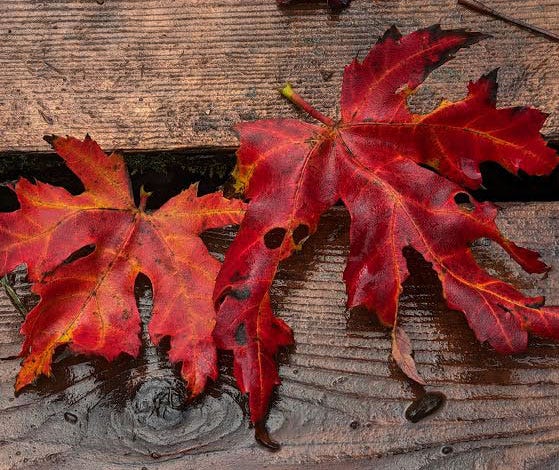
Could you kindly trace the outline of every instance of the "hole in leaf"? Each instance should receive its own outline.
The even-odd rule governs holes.
[[[469,212],[473,211],[475,208],[474,204],[472,203],[471,198],[469,194],[464,192],[458,192],[454,197],[455,202],[462,208]]]
[[[223,290],[223,292],[219,295],[215,301],[214,306],[217,310],[225,300],[228,295],[238,300],[245,300],[250,297],[251,293],[250,289],[246,287],[238,289],[234,289],[230,286]]]
[[[286,233],[286,229],[277,227],[270,230],[265,234],[264,239],[265,246],[269,249],[276,249],[280,247],[284,239]]]
[[[240,274],[242,273],[238,270],[231,275],[230,281],[233,283],[236,283],[240,281],[248,279],[248,275],[242,274]]]
[[[533,299],[534,301],[526,305],[527,307],[531,308],[538,309],[544,306],[545,302],[545,298],[542,296],[543,297],[538,297]]]
[[[231,296],[238,300],[244,300],[250,297],[251,292],[249,291],[251,290],[246,287],[239,289],[232,289],[229,293]]]
[[[470,202],[470,198],[468,194],[464,192],[458,192],[454,197],[455,202],[458,204],[460,204]]]
[[[309,228],[306,224],[301,224],[293,231],[293,235],[292,235],[294,243],[297,245],[307,238],[309,235]]]
[[[69,257],[65,259],[63,263],[65,264],[69,264],[78,260],[79,259],[89,255],[90,254],[95,250],[95,244],[89,244],[79,249],[72,253]]]

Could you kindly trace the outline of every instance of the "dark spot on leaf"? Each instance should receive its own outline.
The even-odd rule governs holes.
[[[293,232],[293,240],[296,245],[298,245],[298,244],[309,236],[309,228],[308,226],[304,224],[300,224]]]
[[[483,76],[483,79],[489,82],[489,91],[488,96],[489,102],[493,105],[497,104],[496,103],[498,89],[497,80],[498,68],[496,68],[491,71]]]
[[[241,346],[242,346],[246,345],[247,341],[246,331],[246,327],[244,322],[241,322],[238,326],[236,331],[235,334],[235,341]]]
[[[438,56],[435,54],[429,59],[434,61],[426,63],[423,75],[425,78],[432,71],[445,63],[454,57],[455,53],[463,47],[467,47],[491,36],[482,33],[472,32],[467,32],[464,30],[441,30],[439,23],[423,29],[429,33],[429,42],[433,43],[443,38],[460,34],[464,39],[453,47],[448,48]],[[436,58],[439,60],[432,60]]]
[[[250,297],[251,292],[249,288],[245,287],[241,289],[232,289],[229,293],[230,295],[236,299],[240,300],[244,300]]]
[[[53,134],[51,135],[45,135],[43,136],[43,140],[44,140],[52,146],[53,144],[54,146],[54,142],[57,137],[57,136]]]
[[[512,116],[514,116],[525,112],[530,109],[529,108],[525,106],[516,106],[511,108],[512,114]]]
[[[265,234],[264,239],[265,246],[269,249],[275,249],[279,248],[282,244],[286,233],[286,229],[277,227],[270,230]]]
[[[497,306],[503,310],[504,311],[510,313],[512,313],[510,308],[505,305],[501,303],[497,303]]]
[[[246,275],[240,275],[242,274],[238,271],[235,271],[232,275],[230,279],[232,283],[235,283],[242,280],[245,280],[249,277]]]
[[[387,39],[391,39],[395,41],[399,41],[400,40],[402,36],[400,32],[397,27],[393,24],[384,34],[377,42],[377,44],[381,44],[387,40]]]

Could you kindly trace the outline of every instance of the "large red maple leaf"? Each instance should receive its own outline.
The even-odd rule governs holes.
[[[211,295],[220,264],[208,251],[198,235],[204,230],[240,222],[244,211],[244,204],[237,200],[227,200],[218,192],[197,198],[197,186],[193,185],[152,213],[144,211],[148,194],[142,192],[139,208],[135,205],[124,161],[119,154],[106,155],[89,136],[83,141],[72,138],[51,137],[49,141],[68,166],[83,182],[85,191],[75,197],[62,188],[20,179],[14,188],[21,207],[12,213],[0,213],[0,276],[22,263],[26,264],[33,291],[41,297],[40,301],[27,316],[20,331],[26,336],[21,353],[25,357],[16,382],[16,391],[30,383],[40,374],[50,375],[52,357],[57,347],[68,343],[73,352],[99,355],[111,360],[123,352],[136,357],[140,347],[140,319],[134,295],[134,282],[139,273],[145,274],[152,283],[154,300],[149,332],[155,344],[165,337],[170,337],[169,359],[173,362],[182,362],[181,373],[194,397],[201,392],[208,378],[217,376],[215,343],[212,338],[215,316]],[[87,245],[94,245],[93,252],[72,261],[67,258]]]
[[[547,269],[537,253],[520,247],[502,236],[495,223],[496,205],[474,201],[464,188],[475,189],[481,184],[480,162],[494,161],[515,174],[520,169],[531,175],[545,175],[555,167],[558,159],[539,134],[546,115],[528,107],[497,109],[495,72],[469,84],[467,97],[457,102],[444,102],[430,114],[416,115],[407,108],[407,98],[433,70],[451,58],[458,50],[482,39],[483,34],[432,27],[402,37],[395,26],[388,30],[362,62],[355,60],[344,71],[341,99],[341,118],[335,121],[315,110],[287,85],[281,93],[321,122],[321,126],[292,119],[263,120],[239,125],[240,143],[235,174],[238,186],[250,202],[237,237],[229,249],[217,280],[214,296],[219,307],[214,335],[219,347],[233,350],[235,373],[241,389],[248,393],[253,422],[265,417],[272,388],[279,382],[274,356],[278,348],[291,342],[291,331],[270,309],[269,290],[279,262],[289,256],[316,228],[321,214],[341,199],[351,215],[350,252],[344,276],[348,294],[348,307],[364,306],[375,312],[384,324],[393,328],[393,357],[410,377],[421,382],[412,359],[408,337],[397,324],[398,299],[408,273],[402,250],[409,246],[420,252],[438,274],[448,306],[463,312],[479,340],[489,342],[499,353],[521,352],[527,345],[527,331],[546,337],[559,337],[559,307],[542,307],[543,299],[526,297],[512,286],[493,277],[478,266],[470,250],[470,244],[483,236],[500,244],[527,272],[540,273]],[[460,197],[468,197],[470,204],[459,204]]]

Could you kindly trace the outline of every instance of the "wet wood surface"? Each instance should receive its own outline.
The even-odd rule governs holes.
[[[446,28],[465,28],[490,34],[494,37],[459,53],[457,58],[435,72],[414,99],[416,109],[429,110],[442,98],[457,99],[465,94],[467,82],[499,66],[499,100],[502,105],[533,105],[551,114],[543,132],[553,139],[559,137],[559,44],[457,5],[455,0],[354,0],[350,8],[339,14],[330,14],[323,0],[302,1],[285,8],[277,8],[275,0],[143,0],[52,0],[48,1],[4,0],[0,4],[0,150],[47,150],[41,136],[46,133],[82,135],[88,132],[105,148],[142,149],[165,149],[203,147],[234,147],[238,141],[231,127],[239,121],[297,114],[278,94],[277,89],[288,80],[321,111],[335,117],[343,67],[356,56],[361,57],[388,27],[395,23],[404,33],[436,23]],[[559,33],[559,2],[555,0],[528,1],[487,0],[489,7],[546,29]]]
[[[402,324],[412,341],[419,370],[428,383],[425,391],[446,397],[441,409],[413,424],[404,417],[406,409],[426,393],[412,385],[390,361],[390,335],[364,312],[346,313],[342,273],[348,246],[348,216],[338,207],[324,216],[320,230],[281,269],[272,291],[275,311],[294,328],[297,345],[281,354],[281,380],[267,424],[283,448],[272,454],[256,444],[247,417],[246,404],[233,383],[230,357],[221,357],[220,378],[198,401],[185,405],[184,389],[176,371],[167,362],[164,351],[152,347],[143,331],[144,348],[139,359],[121,358],[114,363],[59,353],[53,379],[44,379],[15,398],[12,387],[19,366],[20,316],[0,289],[0,469],[66,469],[303,468],[451,468],[559,468],[559,343],[532,338],[528,352],[511,357],[500,356],[476,341],[461,315],[446,308],[436,276],[417,254],[408,253],[411,276],[405,287],[401,308]],[[455,0],[354,0],[350,9],[332,15],[321,1],[304,1],[280,10],[273,0],[65,0],[43,1],[15,0],[0,3],[0,153],[48,151],[43,133],[90,134],[106,149],[151,150],[233,152],[238,141],[231,127],[241,120],[300,115],[276,91],[287,80],[323,112],[335,117],[343,67],[355,56],[361,57],[392,23],[405,33],[437,22],[447,28],[463,28],[490,33],[493,37],[458,54],[457,58],[435,71],[411,102],[415,110],[428,111],[443,97],[459,100],[465,93],[467,82],[499,66],[500,105],[534,105],[550,114],[543,132],[549,138],[559,139],[559,44],[456,5]],[[501,250],[481,241],[474,249],[484,266],[531,294],[546,294],[548,304],[559,304],[559,203],[506,203],[499,222],[505,234],[526,247],[537,249],[554,269],[544,278],[522,274]],[[559,1],[525,1],[485,0],[491,8],[559,33]],[[211,231],[204,238],[218,258],[234,236],[234,231]],[[139,282],[137,291],[144,325],[150,318],[149,287]],[[22,271],[10,277],[29,307],[33,302]],[[165,177],[160,186],[180,184]],[[139,173],[150,166],[136,163]],[[164,164],[153,173],[165,174]],[[180,151],[169,160],[181,160]]]
[[[413,252],[407,254],[411,275],[405,286],[401,308],[402,325],[412,340],[419,369],[428,384],[426,391],[440,393],[446,400],[440,409],[414,424],[405,419],[405,410],[422,395],[390,361],[390,334],[364,312],[346,313],[342,273],[348,249],[348,213],[342,208],[334,208],[323,217],[319,230],[298,253],[282,265],[272,293],[275,309],[295,330],[296,346],[282,354],[280,373],[282,380],[267,423],[273,435],[283,446],[274,454],[256,444],[247,419],[244,400],[234,387],[229,358],[222,358],[220,379],[196,402],[184,406],[184,392],[176,371],[169,367],[163,352],[150,346],[144,330],[144,345],[140,359],[121,358],[115,363],[60,355],[55,363],[54,375],[14,397],[12,385],[20,363],[16,356],[21,340],[17,332],[21,319],[4,294],[0,292],[0,468],[80,469],[289,468],[404,468],[408,469],[519,468],[557,468],[559,458],[559,343],[532,338],[527,353],[504,358],[475,340],[462,315],[445,307],[438,281],[426,262]],[[548,304],[559,304],[559,203],[506,203],[498,220],[505,235],[525,246],[538,250],[553,269],[546,277],[525,275],[501,250],[482,240],[473,248],[481,265],[531,294],[544,293]],[[219,258],[235,233],[231,230],[206,232],[205,242]],[[137,290],[144,323],[149,320],[150,292],[139,283]],[[11,277],[19,293],[32,304],[22,273]]]

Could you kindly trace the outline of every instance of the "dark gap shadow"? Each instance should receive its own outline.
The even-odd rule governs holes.
[[[168,151],[125,152],[124,154],[130,175],[135,198],[138,203],[140,187],[144,186],[145,190],[153,193],[148,202],[148,209],[154,210],[193,183],[199,182],[199,195],[206,194],[222,187],[228,196],[232,195],[230,175],[235,163],[234,149],[217,152],[187,152],[183,150]],[[65,166],[61,158],[53,153],[38,153],[9,152],[0,154],[0,195],[0,211],[13,211],[19,207],[15,194],[6,185],[22,177],[64,187],[72,194],[78,194],[83,191],[83,185],[75,175]],[[473,196],[480,201],[559,201],[559,167],[548,176],[529,176],[521,171],[518,176],[511,174],[495,163],[488,162],[481,165],[484,188],[472,192]],[[559,141],[553,141],[548,144],[554,149],[559,150]]]
[[[211,153],[193,153],[178,150],[161,152],[143,152],[123,153],[131,179],[134,196],[137,204],[141,185],[147,191],[153,193],[148,200],[147,209],[155,210],[171,198],[194,183],[199,182],[198,195],[210,193],[222,186],[227,182],[235,163],[234,152],[229,150]],[[73,194],[78,194],[84,190],[82,183],[64,164],[63,160],[55,153],[32,153],[14,152],[0,154],[0,193],[0,211],[15,211],[19,206],[16,196],[6,184],[15,182],[18,178],[23,177],[32,181],[38,180],[53,185],[63,187]]]

